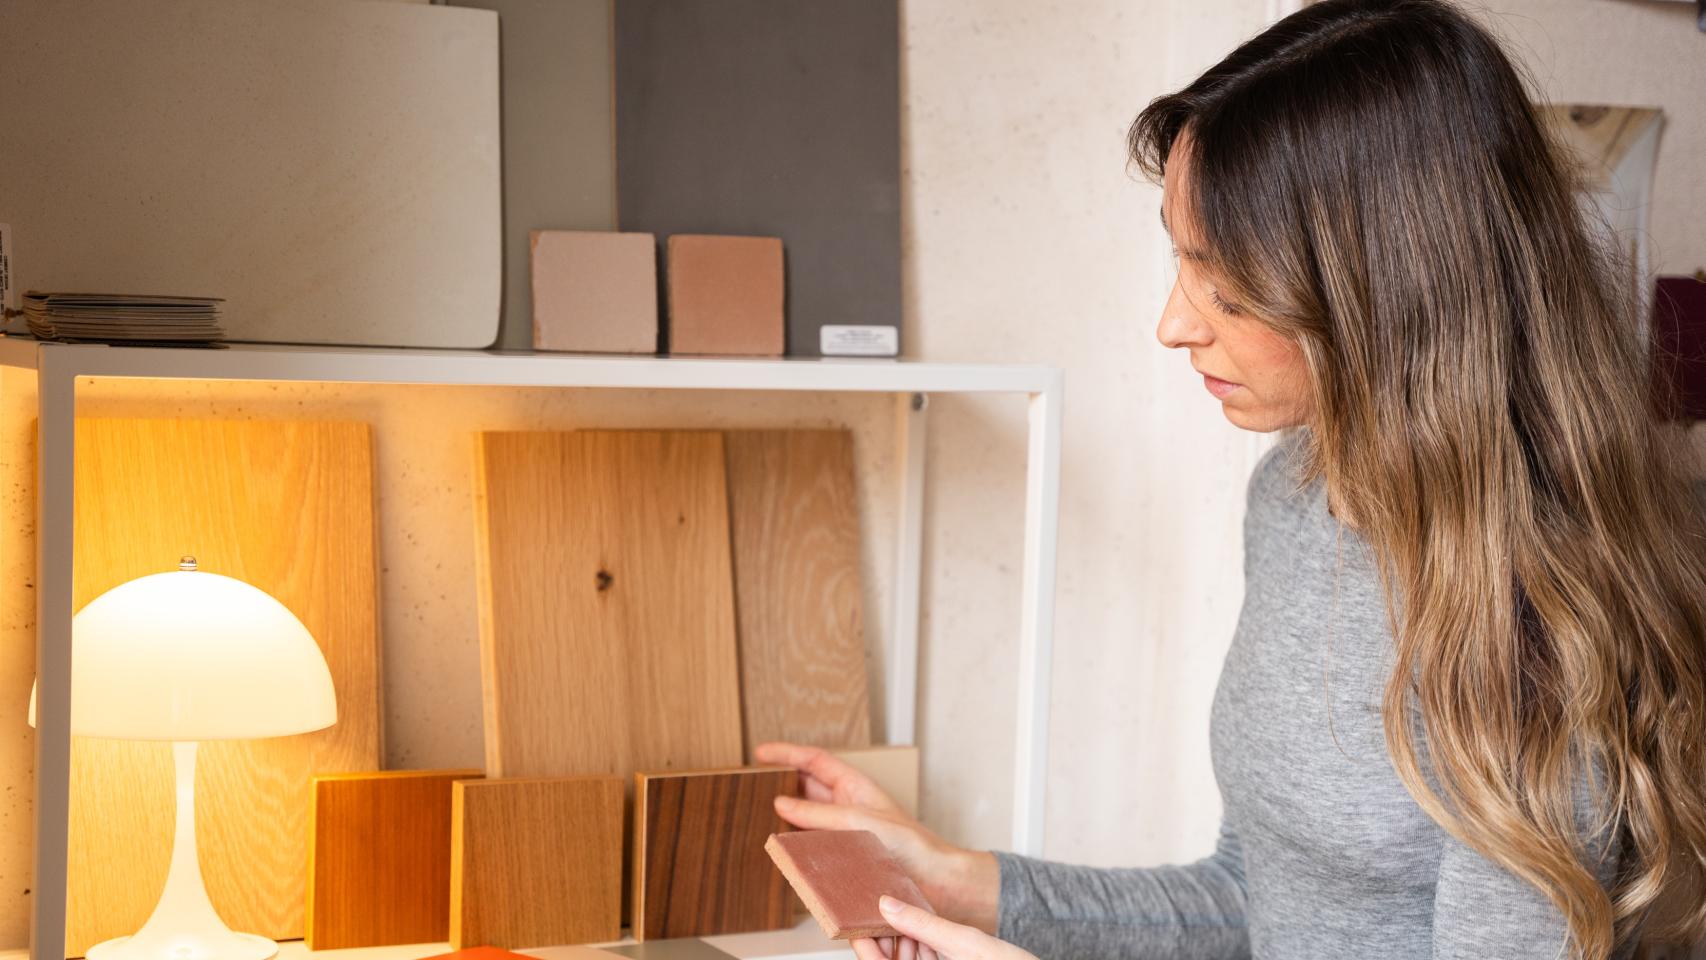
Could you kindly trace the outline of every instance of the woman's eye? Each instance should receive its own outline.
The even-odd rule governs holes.
[[[1230,316],[1239,316],[1242,312],[1241,308],[1224,300],[1217,291],[1211,291],[1211,298],[1218,309]]]

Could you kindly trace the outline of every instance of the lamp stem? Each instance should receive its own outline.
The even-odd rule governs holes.
[[[154,913],[155,918],[164,915],[173,917],[175,925],[184,926],[187,919],[194,929],[209,924],[225,925],[219,919],[207,892],[200,867],[195,822],[195,773],[198,742],[173,742],[176,779],[176,816],[174,842],[166,883]]]
[[[217,914],[207,892],[199,862],[195,825],[195,771],[198,742],[173,742],[176,788],[176,817],[173,849],[164,889],[148,921],[134,936],[118,938],[89,948],[87,960],[267,960],[277,954],[277,944],[265,938],[231,931]]]

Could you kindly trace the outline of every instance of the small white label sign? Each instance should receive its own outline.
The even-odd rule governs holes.
[[[820,328],[820,352],[826,356],[897,356],[899,343],[897,326],[839,325],[825,325]]]

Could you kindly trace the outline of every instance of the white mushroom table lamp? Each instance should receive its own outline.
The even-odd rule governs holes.
[[[195,763],[198,741],[263,738],[299,734],[326,728],[337,720],[331,673],[320,649],[303,624],[274,597],[240,580],[196,570],[195,559],[184,557],[177,571],[146,576],[119,585],[91,601],[73,618],[71,732],[75,736],[172,742],[176,769],[176,810],[174,846],[164,890],[150,918],[135,935],[108,940],[89,949],[88,960],[266,960],[277,953],[277,944],[266,937],[231,931],[214,910],[204,884],[197,853],[194,807]],[[32,690],[29,720],[35,725],[35,694]]]

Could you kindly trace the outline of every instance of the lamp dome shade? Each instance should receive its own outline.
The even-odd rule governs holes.
[[[146,576],[122,584],[93,599],[72,620],[72,734],[117,739],[189,741],[260,738],[304,733],[331,726],[336,720],[335,692],[328,665],[310,633],[289,609],[268,594],[240,580],[205,572],[183,570]]]

